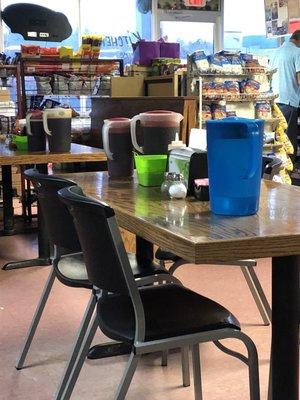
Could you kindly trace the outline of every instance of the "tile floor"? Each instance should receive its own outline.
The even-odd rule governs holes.
[[[59,382],[71,344],[88,300],[89,292],[85,290],[68,288],[56,282],[26,361],[26,368],[18,372],[14,367],[22,342],[49,271],[49,267],[35,267],[19,270],[0,272],[0,400],[46,400],[51,399]],[[242,324],[243,329],[256,343],[259,352],[262,400],[266,400],[270,341],[270,328],[262,325],[261,319],[241,272],[238,267],[218,266],[202,266],[186,265],[176,272],[178,277],[188,287],[219,302],[231,310],[238,318]],[[181,387],[180,356],[178,352],[171,352],[168,367],[160,367],[160,354],[144,356],[138,367],[127,396],[127,400],[193,400],[193,387],[185,388]],[[211,344],[202,344],[201,349],[202,371],[204,400],[245,400],[249,399],[248,388],[247,367],[239,361],[222,353]],[[106,400],[113,399],[113,394],[121,376],[127,359],[126,355],[114,358],[92,361],[86,361],[72,396],[72,400],[82,400],[91,399]],[[36,241],[33,235],[18,235],[11,237],[0,237],[0,265],[8,261],[32,258],[36,250]],[[261,260],[256,271],[270,299],[270,260]],[[94,343],[108,340],[98,331]],[[241,348],[234,340],[229,344],[235,349]]]

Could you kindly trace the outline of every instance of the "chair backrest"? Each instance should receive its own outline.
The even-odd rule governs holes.
[[[84,195],[78,186],[63,188],[58,193],[59,197],[63,203],[67,205],[72,216],[76,227],[84,256],[89,281],[95,286],[108,292],[129,295],[128,282],[134,282],[134,279],[129,262],[119,230],[116,220],[114,210],[104,203],[99,202]]]
[[[67,187],[77,185],[73,182],[53,175],[40,174],[36,169],[29,169],[24,172],[25,177],[33,183],[38,197],[39,206],[44,218],[47,232],[50,242],[59,247],[64,248],[72,252],[81,252],[81,247],[73,220],[67,208],[59,199],[57,194],[58,190]]]

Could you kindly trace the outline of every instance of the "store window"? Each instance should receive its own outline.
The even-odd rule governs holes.
[[[277,38],[266,38],[265,11],[265,4],[264,0],[252,0],[247,7],[244,1],[238,0],[224,0],[224,48],[227,50],[240,50],[244,52],[259,54],[271,57],[273,53],[279,45]]]
[[[81,0],[81,25],[83,34],[90,33],[100,33],[105,35],[100,54],[100,58],[123,58],[125,63],[130,63],[132,55],[132,42],[136,42],[138,38],[143,36],[143,33],[137,30],[137,22],[138,12],[136,5],[136,0],[126,0],[115,2],[110,1],[88,0]],[[148,25],[151,25],[150,20]]]
[[[105,37],[101,50],[100,57],[105,58],[123,58],[126,63],[130,63],[132,56],[132,43],[136,42],[138,38],[151,39],[151,0],[125,0],[114,2],[107,0],[30,0],[31,3],[38,4],[63,13],[67,16],[72,27],[73,32],[72,35],[61,43],[47,42],[34,42],[26,41],[26,44],[39,44],[45,47],[50,47],[62,45],[71,46],[73,49],[78,50],[81,34],[89,33],[94,34],[103,34]],[[4,51],[14,57],[14,53],[20,51],[20,46],[24,41],[23,37],[19,34],[12,34],[7,26],[3,23],[4,47]],[[15,1],[11,0],[1,0],[2,9],[9,5],[23,2],[21,0]]]
[[[71,46],[75,49],[78,50],[79,24],[79,11],[78,6],[76,8],[76,4],[78,5],[78,1],[70,0],[30,0],[30,3],[40,5],[62,13],[66,15],[72,27],[72,35],[68,38],[62,42],[58,43],[52,42],[25,41],[21,34],[12,33],[5,23],[3,23],[4,52],[10,56],[14,56],[15,52],[20,52],[20,45],[25,43],[28,44],[33,44],[40,45],[44,47],[51,47],[60,45],[64,45]],[[13,4],[22,3],[23,1],[2,0],[1,5],[2,9],[9,5]]]
[[[181,59],[185,61],[187,59],[187,55],[192,53],[196,50],[204,50],[207,55],[212,54],[214,45],[214,23],[193,22],[173,21],[162,21],[160,25],[162,37],[166,37],[168,41],[173,42],[180,42],[180,55]]]

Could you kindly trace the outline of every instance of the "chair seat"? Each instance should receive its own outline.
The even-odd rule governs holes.
[[[145,341],[157,340],[165,338],[207,331],[228,328],[241,330],[238,320],[226,309],[217,303],[190,290],[182,286],[174,284],[165,284],[147,287],[143,287],[139,289],[145,313],[146,332],[145,337]],[[111,295],[100,300],[98,304],[98,313],[99,325],[104,334],[112,339],[129,343],[133,343],[135,332],[135,320],[133,307],[129,297],[122,295]]]
[[[166,251],[160,248],[158,248],[155,254],[156,259],[163,261],[173,261],[173,262],[177,261],[182,257],[180,257],[173,253],[172,252]]]
[[[74,254],[65,256],[61,258],[56,269],[58,279],[64,284],[68,286],[75,287],[80,287],[85,288],[92,289],[92,285],[88,280],[86,268],[83,257],[83,253]],[[143,263],[139,263],[135,254],[133,253],[128,253],[128,256],[132,271],[135,278],[140,278],[156,274],[169,273],[165,269],[154,263],[149,264],[145,265]]]

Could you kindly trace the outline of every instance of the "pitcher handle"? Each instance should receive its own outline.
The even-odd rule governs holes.
[[[262,145],[262,141],[259,128],[257,124],[253,122],[247,124],[247,133],[250,138],[250,135],[253,139],[251,142],[251,160],[254,160],[257,156],[257,149]],[[253,161],[250,166],[249,170],[245,175],[244,179],[252,179],[257,171],[257,167]]]
[[[43,112],[43,124],[44,130],[46,133],[47,134],[51,136],[52,135],[50,129],[49,131],[48,122],[47,113],[45,112]]]
[[[33,115],[32,113],[28,113],[26,116],[26,127],[27,135],[28,135],[32,136],[33,134],[31,130],[31,116]]]
[[[104,121],[104,124],[102,129],[102,133],[103,147],[108,159],[113,160],[113,154],[110,150],[109,143],[109,137],[108,135],[111,124],[109,121]]]
[[[138,152],[142,154],[144,153],[143,148],[138,145],[136,135],[136,125],[137,121],[140,121],[140,115],[137,115],[133,117],[130,124],[131,128],[131,137],[133,146]]]

